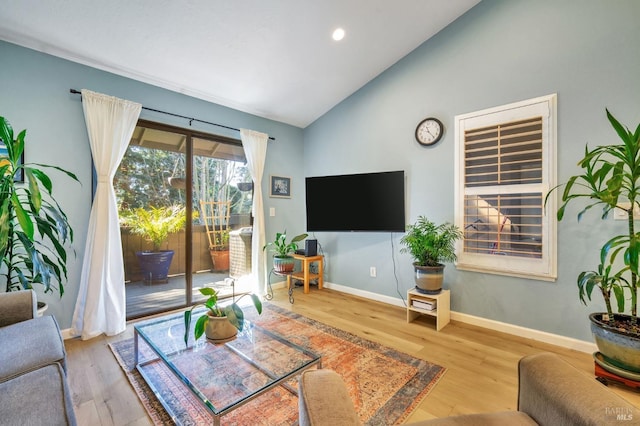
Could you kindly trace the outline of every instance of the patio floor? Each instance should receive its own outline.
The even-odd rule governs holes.
[[[127,283],[125,287],[126,295],[126,305],[127,319],[134,318],[178,308],[185,306],[185,275],[170,276],[168,282],[149,284],[141,281]],[[202,301],[206,298],[200,294],[198,289],[204,287],[211,287],[217,289],[220,298],[232,297],[232,286],[223,281],[230,276],[226,273],[206,272],[193,273],[193,301]],[[250,289],[243,289],[236,282],[235,294],[250,291]]]

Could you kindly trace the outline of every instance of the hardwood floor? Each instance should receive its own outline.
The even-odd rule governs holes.
[[[314,288],[306,295],[295,289],[295,304],[289,305],[285,289],[277,289],[272,303],[349,332],[446,367],[447,371],[439,382],[409,418],[407,422],[459,414],[508,410],[515,410],[517,405],[517,362],[522,356],[543,351],[554,352],[588,375],[593,376],[593,360],[591,355],[523,338],[468,325],[454,321],[439,332],[434,331],[433,320],[424,316],[410,324],[406,324],[406,311],[401,308],[360,298],[326,289],[320,290]],[[125,333],[111,337],[102,336],[89,341],[65,340],[68,357],[69,380],[79,425],[151,425],[150,420],[108,347],[108,342],[133,337],[133,326],[130,322]],[[612,384],[611,389],[640,408],[640,393]]]

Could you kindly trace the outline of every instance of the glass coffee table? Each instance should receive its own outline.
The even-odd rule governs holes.
[[[321,369],[321,357],[249,321],[245,321],[245,327],[234,340],[219,344],[210,343],[204,336],[195,343],[191,329],[187,347],[184,342],[184,322],[182,313],[158,318],[134,325],[134,347],[136,367],[173,419],[179,423],[170,406],[164,400],[147,373],[147,369],[154,363],[162,362],[187,387],[213,416],[215,426],[220,425],[221,417],[277,386],[282,386],[297,396],[297,390],[286,383],[304,370],[314,366]],[[192,326],[203,311],[195,310]]]

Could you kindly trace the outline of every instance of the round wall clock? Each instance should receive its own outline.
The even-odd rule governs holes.
[[[426,118],[420,122],[416,128],[415,133],[415,138],[421,145],[426,146],[434,145],[436,143],[441,139],[444,130],[442,122],[436,118],[430,117],[431,118]]]

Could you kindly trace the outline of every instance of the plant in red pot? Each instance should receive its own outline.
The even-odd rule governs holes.
[[[276,273],[291,273],[294,268],[294,259],[291,255],[298,248],[297,243],[305,239],[309,235],[305,233],[293,237],[289,243],[286,242],[287,234],[286,236],[286,229],[284,233],[277,233],[274,241],[266,244],[263,248],[264,251],[267,247],[271,247],[271,251],[275,253],[273,259],[273,265]]]

